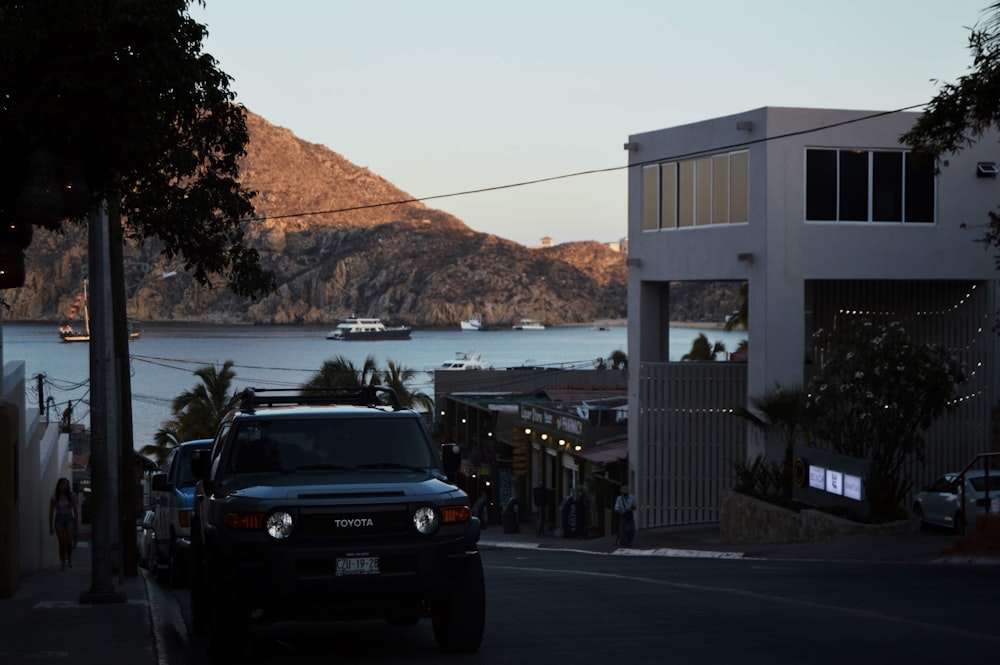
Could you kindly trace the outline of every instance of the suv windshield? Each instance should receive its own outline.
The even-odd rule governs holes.
[[[429,469],[438,466],[420,421],[412,418],[358,418],[331,419],[243,419],[234,425],[232,453],[229,460],[230,471],[234,473],[286,472],[319,470],[350,470],[365,468]]]

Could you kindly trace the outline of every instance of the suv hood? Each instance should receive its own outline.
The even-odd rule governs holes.
[[[216,494],[228,494],[232,498],[240,498],[264,501],[280,501],[290,499],[335,499],[339,497],[382,494],[387,498],[394,496],[404,497],[449,494],[461,494],[461,490],[444,479],[424,473],[403,471],[365,470],[322,474],[310,473],[304,479],[301,474],[287,474],[247,475],[232,478],[216,487]]]

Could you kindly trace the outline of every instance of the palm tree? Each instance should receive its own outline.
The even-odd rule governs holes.
[[[378,374],[374,357],[369,355],[365,360],[363,366],[359,368],[354,365],[352,361],[341,355],[337,355],[334,359],[325,361],[321,367],[306,383],[301,386],[301,390],[305,391],[316,388],[333,387],[351,387],[371,385],[378,385]]]
[[[694,340],[690,351],[681,358],[682,361],[693,361],[697,362],[714,361],[717,354],[724,354],[726,350],[724,344],[718,341],[713,345],[709,343],[707,336],[703,333],[699,333],[698,337]]]
[[[154,434],[154,443],[145,445],[139,450],[139,454],[154,459],[159,467],[162,467],[170,450],[183,441],[179,432],[180,426],[178,420],[171,420],[163,423],[163,427]]]
[[[411,390],[408,385],[416,378],[416,371],[405,367],[392,360],[388,360],[388,369],[380,372],[377,368],[374,356],[367,356],[362,367],[356,367],[350,360],[343,356],[338,356],[332,360],[325,361],[320,369],[300,388],[303,392],[313,389],[328,387],[350,387],[374,385],[384,385],[395,390],[402,404],[407,407],[422,407],[428,411],[433,409],[433,399],[425,393]]]
[[[433,399],[424,392],[412,391],[409,386],[416,377],[416,371],[410,368],[404,367],[392,360],[388,360],[388,369],[383,372],[381,378],[382,384],[395,390],[403,406],[410,408],[419,407],[427,411],[432,411],[434,406]]]
[[[777,432],[785,443],[784,458],[782,464],[782,491],[786,498],[790,498],[792,493],[792,467],[794,446],[806,430],[805,395],[801,387],[795,386],[786,388],[776,384],[774,388],[763,393],[749,398],[750,409],[740,406],[734,407],[734,414],[746,420],[765,433]]]
[[[744,280],[740,285],[738,290],[739,306],[738,310],[731,315],[726,321],[724,325],[724,330],[728,332],[736,328],[748,329],[748,283]]]
[[[155,457],[158,463],[162,463],[170,449],[182,442],[197,439],[212,438],[222,419],[228,411],[235,407],[240,397],[232,392],[232,382],[236,375],[232,369],[234,362],[228,359],[221,368],[211,365],[201,367],[193,373],[201,382],[175,398],[172,405],[173,420],[167,421],[154,437],[155,443],[143,447],[139,452],[144,455]]]

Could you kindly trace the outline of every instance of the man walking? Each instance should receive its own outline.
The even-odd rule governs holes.
[[[535,505],[538,510],[538,518],[539,522],[538,526],[537,535],[544,535],[548,531],[547,527],[548,513],[547,507],[548,505],[548,490],[541,482],[533,488],[533,498]]]
[[[634,513],[636,509],[636,501],[634,496],[630,493],[628,485],[623,485],[615,502],[615,511],[619,516],[619,528],[618,547],[628,547],[632,542],[636,530]]]

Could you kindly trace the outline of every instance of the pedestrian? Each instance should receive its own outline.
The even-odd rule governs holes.
[[[487,492],[483,491],[479,495],[473,505],[471,511],[473,516],[478,517],[480,521],[480,525],[482,530],[486,529],[488,525],[489,498]]]
[[[618,547],[628,547],[631,543],[634,537],[636,528],[635,521],[636,499],[629,491],[628,485],[623,485],[620,491],[620,495],[616,498],[614,510],[619,516],[619,530]]]
[[[540,481],[533,490],[533,498],[535,505],[538,510],[539,520],[537,535],[544,535],[548,530],[548,489]]]
[[[59,556],[62,570],[73,567],[72,555],[73,551],[73,541],[77,518],[77,512],[75,500],[69,480],[63,476],[58,481],[50,501],[49,518],[49,527],[50,535],[55,534],[58,540]]]

